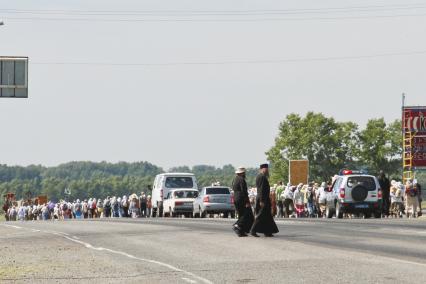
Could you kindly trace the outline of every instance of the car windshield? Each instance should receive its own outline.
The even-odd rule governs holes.
[[[166,188],[193,188],[194,185],[192,177],[167,177],[165,182]]]
[[[198,196],[198,191],[175,191],[174,193],[174,197],[177,199],[186,198],[197,198]]]
[[[230,194],[229,188],[213,187],[215,188],[207,188],[206,190],[206,194],[210,195],[219,194]]]
[[[347,186],[350,188],[352,188],[358,185],[361,185],[368,189],[366,190],[372,191],[376,190],[376,184],[374,178],[365,176],[356,176],[352,177],[349,177],[347,182]]]

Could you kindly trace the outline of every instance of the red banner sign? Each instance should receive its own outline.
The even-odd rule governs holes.
[[[404,131],[408,130],[412,133],[413,137],[412,149],[411,150],[413,158],[413,167],[419,168],[420,167],[426,167],[426,107],[405,107],[404,110],[403,121],[404,119]]]

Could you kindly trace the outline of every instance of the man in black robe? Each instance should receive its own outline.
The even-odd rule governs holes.
[[[236,176],[233,182],[232,186],[234,194],[234,202],[235,208],[238,214],[238,221],[233,225],[233,229],[236,234],[240,237],[245,237],[250,230],[254,220],[254,218],[248,194],[248,189],[246,181],[246,172],[245,168],[241,167],[236,171]]]
[[[279,231],[273,218],[271,209],[270,192],[270,187],[268,179],[269,173],[269,169],[267,164],[262,164],[260,167],[260,172],[256,179],[257,194],[256,203],[256,213],[255,220],[250,233],[254,237],[259,237],[256,233],[262,233],[267,237],[271,237]]]

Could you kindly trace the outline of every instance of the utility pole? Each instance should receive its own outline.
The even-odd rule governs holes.
[[[405,106],[405,103],[406,97],[405,93],[402,93],[402,108],[406,107]]]

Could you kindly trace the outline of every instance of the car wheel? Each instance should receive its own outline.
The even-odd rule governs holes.
[[[231,212],[231,218],[234,219],[235,219],[235,212]]]
[[[200,218],[206,218],[206,213],[201,210],[201,207],[199,213],[200,214]]]
[[[168,209],[170,210],[170,216],[174,218],[178,215],[170,209],[172,208]]]
[[[363,219],[367,219],[371,218],[372,214],[371,212],[364,212],[363,214],[362,212],[362,217]]]
[[[342,219],[343,217],[343,213],[344,213],[339,202],[337,202],[336,205],[336,216],[338,219]]]
[[[361,202],[365,200],[368,196],[368,189],[362,185],[355,185],[357,186],[353,187],[351,194],[354,201]]]
[[[229,218],[229,213],[224,213],[223,216],[223,218],[227,218],[225,219]]]
[[[374,213],[374,218],[381,218],[382,216],[381,212],[379,211],[375,212]]]

